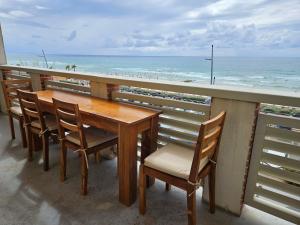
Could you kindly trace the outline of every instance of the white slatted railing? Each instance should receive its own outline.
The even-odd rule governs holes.
[[[8,71],[4,71],[4,75],[6,79],[19,79],[30,78],[30,76],[27,72],[15,70],[10,70]]]
[[[295,223],[299,223],[300,219],[300,118],[260,113],[258,119],[251,161],[248,181],[246,193],[246,202],[250,205],[286,219]]]
[[[67,82],[65,81],[51,80],[47,80],[45,81],[46,89],[48,89],[61,90],[78,93],[83,94],[90,94],[91,92],[90,86],[85,86],[74,83]]]
[[[159,135],[158,142],[160,147],[170,142],[180,144],[190,148],[194,148],[201,122],[209,119],[210,108],[210,104],[204,104],[205,100],[202,96],[190,95],[181,93],[177,93],[176,99],[174,99],[175,94],[167,91],[162,92],[153,90],[145,89],[141,92],[137,92],[136,87],[132,88],[127,87],[122,90],[113,93],[113,99],[119,101],[129,103],[136,105],[149,107],[161,110],[163,112],[160,116],[159,123]]]

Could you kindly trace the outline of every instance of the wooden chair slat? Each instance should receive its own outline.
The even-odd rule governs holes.
[[[58,113],[60,118],[64,120],[72,121],[76,121],[76,115],[73,113],[67,112],[62,110],[58,108],[57,110],[57,114]]]
[[[75,132],[79,132],[80,128],[76,125],[69,123],[61,119],[59,120],[60,126],[61,126],[65,129]]]
[[[10,95],[8,96],[7,97],[7,98],[10,102],[16,99],[18,99],[18,96]]]
[[[31,110],[27,108],[24,108],[24,112],[28,117],[32,117],[36,119],[39,119],[40,117],[38,112],[36,111]]]
[[[204,146],[207,146],[209,143],[218,138],[221,132],[222,128],[219,126],[218,126],[210,133],[205,135],[203,140],[204,144]]]
[[[203,149],[202,150],[201,155],[201,159],[207,156],[211,157],[212,156],[214,152],[218,142],[217,140],[213,140],[208,146]]]
[[[28,101],[24,99],[21,99],[22,105],[23,103],[24,108],[34,109],[37,110],[37,106],[36,103]]]
[[[205,131],[208,131],[216,127],[216,126],[220,126],[222,123],[224,119],[225,114],[226,114],[225,112],[221,112],[221,113],[212,119],[207,121],[201,124],[205,127]]]

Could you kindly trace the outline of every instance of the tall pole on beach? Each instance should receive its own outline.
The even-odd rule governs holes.
[[[213,44],[211,47],[211,57],[204,60],[208,60],[211,61],[211,76],[210,83],[212,86],[215,82],[215,77],[213,75],[213,62],[214,58],[213,60],[214,55],[213,50]]]
[[[48,63],[44,50],[42,48],[43,57],[45,61],[47,69],[48,67],[49,69]]]

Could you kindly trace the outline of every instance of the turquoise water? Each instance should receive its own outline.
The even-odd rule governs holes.
[[[64,69],[69,64],[77,66],[76,71],[103,73],[108,75],[112,74],[116,75],[134,77],[143,77],[149,79],[157,79],[195,82],[201,84],[210,84],[210,62],[203,57],[153,57],[131,56],[94,56],[72,55],[47,55],[48,64],[56,69]],[[271,58],[247,57],[215,57],[214,64],[215,84],[240,86],[279,90],[287,90],[300,92],[300,58],[285,58],[275,57]],[[8,54],[8,63],[13,64],[20,64],[26,66],[32,66],[45,67],[45,62],[41,56],[30,54]]]

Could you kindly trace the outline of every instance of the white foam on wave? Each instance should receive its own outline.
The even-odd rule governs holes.
[[[265,76],[257,75],[253,75],[255,76],[248,76],[248,78],[253,79],[265,79]]]
[[[229,76],[227,77],[220,77],[220,80],[231,81],[238,81],[242,80],[238,77]]]
[[[238,86],[253,87],[253,85],[248,83],[247,85],[247,83],[243,83],[239,82],[240,83],[235,82],[223,81],[218,81],[218,84],[231,85]]]

